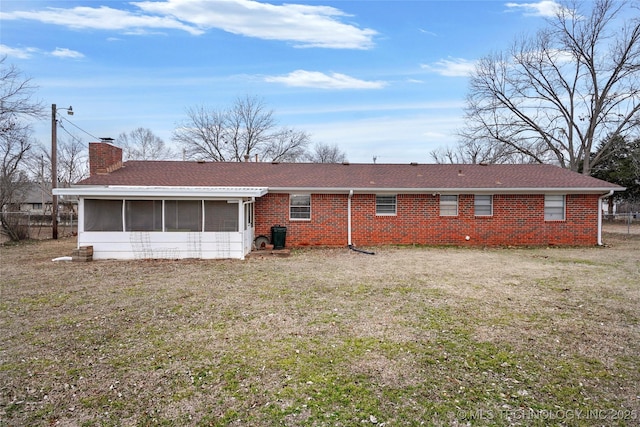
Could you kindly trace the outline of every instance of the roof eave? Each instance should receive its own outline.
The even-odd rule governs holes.
[[[607,193],[611,191],[624,191],[625,187],[543,187],[513,188],[504,187],[472,188],[465,187],[455,188],[436,187],[430,188],[404,188],[368,187],[365,188],[359,187],[268,187],[269,192],[276,193],[280,192],[287,193],[301,192],[319,194],[329,194],[342,193],[349,194],[352,190],[354,194],[388,193],[407,194],[420,194],[424,193],[439,194],[529,194],[559,193],[566,194],[587,194],[591,193],[596,194]]]
[[[356,194],[384,193],[389,194],[546,194],[550,193],[569,194],[602,194],[612,191],[625,191],[624,187],[613,186],[609,187],[533,187],[521,188],[497,187],[477,188],[459,187],[454,188],[438,187],[408,188],[402,187],[393,188],[379,187],[249,187],[227,186],[210,187],[198,186],[142,186],[102,185],[96,186],[81,185],[68,188],[58,188],[53,190],[55,195],[73,195],[91,197],[121,196],[126,197],[261,197],[268,193],[302,193],[325,194],[348,194],[352,191]]]
[[[209,198],[213,197],[226,198],[259,197],[264,196],[269,190],[265,187],[211,187],[189,186],[175,187],[163,186],[88,186],[83,185],[69,188],[64,188],[54,189],[54,194],[61,195],[76,195],[86,197],[168,197],[200,198],[203,197]]]

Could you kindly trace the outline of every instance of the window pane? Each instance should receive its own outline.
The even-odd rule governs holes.
[[[458,195],[440,195],[440,216],[457,216],[458,214],[457,210],[458,206]]]
[[[311,195],[291,195],[290,200],[290,219],[310,219],[310,209]]]
[[[544,214],[545,220],[551,221],[556,220],[561,221],[565,219],[565,195],[545,195],[545,201]]]
[[[167,200],[165,203],[165,231],[200,232],[202,229],[202,205],[201,201],[177,201]]]
[[[474,195],[474,200],[475,216],[492,216],[492,195]]]
[[[84,227],[85,231],[116,231],[123,232],[122,213],[122,200],[112,200],[84,199]]]
[[[162,231],[162,201],[158,200],[127,200],[125,203],[125,223],[126,231]]]
[[[376,196],[376,214],[381,215],[396,215],[396,196],[394,195],[392,196]]]
[[[253,217],[253,203],[248,203],[246,204],[245,205],[245,230],[249,229],[249,228],[253,227],[254,220]]]
[[[238,203],[229,203],[226,201],[204,201],[205,211],[205,231],[216,232],[226,232],[238,231]]]

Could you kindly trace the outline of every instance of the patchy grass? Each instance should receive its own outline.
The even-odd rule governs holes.
[[[251,258],[245,261],[149,261],[73,263],[51,263],[52,257],[68,254],[76,243],[71,239],[0,247],[0,425],[76,425],[81,426],[170,425],[387,425],[634,425],[640,420],[640,236],[608,234],[606,248],[485,249],[377,247],[375,257],[340,249],[294,251],[290,258]]]

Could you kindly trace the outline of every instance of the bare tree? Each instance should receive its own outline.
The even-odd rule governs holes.
[[[115,143],[120,145],[123,150],[123,156],[125,160],[165,160],[176,156],[174,152],[168,147],[162,139],[154,134],[150,129],[139,127],[127,133],[124,132],[119,135]]]
[[[60,186],[67,187],[76,182],[88,177],[89,173],[88,166],[88,151],[85,144],[79,138],[70,138],[58,144],[58,156],[57,161],[58,171],[57,175]]]
[[[29,78],[24,77],[20,71],[14,66],[5,64],[6,56],[0,59],[0,215],[1,231],[9,235],[13,240],[20,237],[7,221],[3,212],[22,201],[29,183],[28,175],[25,165],[32,153],[31,129],[27,120],[41,117],[44,113],[42,105],[31,98],[36,89]]]
[[[231,108],[224,110],[209,109],[205,107],[190,108],[187,112],[188,118],[174,130],[173,140],[182,146],[186,157],[194,159],[206,159],[214,161],[244,161],[256,156],[260,159],[288,161],[295,161],[301,159],[310,138],[305,132],[278,128],[273,110],[268,109],[263,101],[255,97],[246,97],[237,99]]]
[[[2,120],[3,130],[6,126],[6,120],[15,120],[16,117],[24,119],[27,118],[41,118],[44,114],[44,108],[42,103],[32,100],[31,97],[37,88],[33,83],[31,79],[24,76],[18,68],[11,64],[6,64],[6,55],[0,58],[0,120]]]
[[[58,140],[57,147],[57,172],[56,172],[58,187],[67,187],[76,182],[88,177],[88,151],[84,143],[79,139],[72,136],[65,140]],[[40,144],[40,156],[32,158],[29,163],[32,170],[37,171],[37,181],[51,183],[51,153],[49,147]]]
[[[248,155],[265,153],[269,147],[268,146],[273,140],[273,131],[276,126],[273,110],[268,110],[263,101],[255,97],[247,97],[237,99],[235,104],[231,110],[231,118],[234,125],[234,129],[239,129],[237,137],[230,140],[234,146],[234,160],[241,161]]]
[[[188,118],[184,123],[174,130],[173,140],[181,145],[187,158],[200,159],[207,159],[215,161],[226,161],[227,122],[227,113],[223,111],[208,110],[204,107],[188,108],[187,113]]]
[[[31,154],[32,145],[30,141],[30,130],[26,127],[9,122],[4,124],[0,131],[0,154],[1,158],[0,169],[0,211],[14,209],[15,206],[20,204],[30,184],[29,177],[27,171],[24,167]]]
[[[442,164],[448,163],[453,164],[487,164],[510,163],[533,163],[534,161],[529,157],[506,145],[494,145],[486,144],[479,140],[472,138],[468,138],[454,148],[450,147],[446,147],[433,150],[430,153],[431,158],[437,163]]]
[[[306,149],[310,141],[310,137],[306,132],[292,129],[283,128],[279,131],[271,135],[269,143],[265,144],[262,156],[263,160],[268,161],[291,162],[296,162],[304,158],[306,153]]]
[[[316,163],[342,163],[347,161],[346,154],[339,148],[337,144],[332,145],[323,143],[318,143],[313,146],[312,151],[308,153],[306,157],[309,162]]]
[[[541,163],[556,163],[563,167],[589,174],[590,168],[601,160],[598,156],[590,158],[595,141],[605,140],[607,135],[619,135],[631,138],[640,131],[640,16],[628,12],[636,10],[626,2],[613,0],[595,0],[589,13],[583,13],[578,2],[562,5],[554,18],[548,20],[548,25],[533,37],[524,37],[516,41],[507,52],[488,55],[479,61],[472,76],[465,115],[466,127],[462,133],[462,146],[478,144],[488,147],[489,161],[502,162],[513,161],[513,156],[523,156],[531,161]]]

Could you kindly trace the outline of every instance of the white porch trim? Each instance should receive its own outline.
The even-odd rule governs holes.
[[[150,197],[165,198],[169,197],[174,198],[184,197],[195,198],[230,198],[261,197],[268,193],[268,187],[200,187],[144,186],[76,186],[68,188],[57,188],[53,190],[54,194],[62,196],[69,195],[76,195],[86,197]]]

